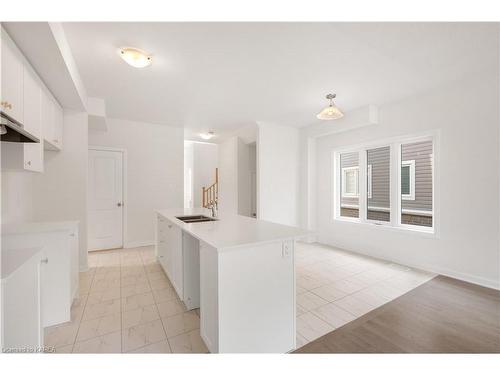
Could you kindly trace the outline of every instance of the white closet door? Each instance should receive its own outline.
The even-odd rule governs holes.
[[[88,233],[88,244],[89,250],[99,250],[117,248],[123,247],[123,153],[118,151],[89,150],[89,169],[88,182],[89,186]]]

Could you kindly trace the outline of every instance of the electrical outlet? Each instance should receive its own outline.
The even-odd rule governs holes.
[[[282,257],[284,257],[285,258],[290,256],[291,252],[291,247],[289,241],[286,241],[282,243]]]

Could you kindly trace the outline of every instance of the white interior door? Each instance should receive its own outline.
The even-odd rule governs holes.
[[[88,165],[89,169],[88,182],[89,186],[88,219],[88,245],[89,251],[117,248],[123,247],[123,153],[119,151],[97,150],[90,149],[89,152],[89,161]]]

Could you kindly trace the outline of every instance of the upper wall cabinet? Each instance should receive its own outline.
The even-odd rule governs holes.
[[[0,110],[7,115],[22,125],[27,132],[40,139],[40,143],[18,143],[2,142],[2,170],[26,170],[36,172],[44,172],[44,149],[57,151],[62,149],[63,135],[63,110],[40,79],[32,67],[2,27],[1,32],[1,101]]]
[[[43,135],[45,149],[57,151],[62,149],[63,135],[63,111],[59,104],[46,92],[42,92],[42,113]]]
[[[23,92],[24,112],[23,121],[24,129],[35,136],[40,139],[42,134],[41,109],[41,88],[37,80],[35,73],[27,66],[25,66],[23,76]]]
[[[6,35],[6,33],[2,32],[1,75],[1,103],[0,110],[17,121],[23,124],[23,75],[24,67],[20,54],[14,44]]]

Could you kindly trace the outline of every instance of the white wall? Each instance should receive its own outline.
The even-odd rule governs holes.
[[[238,139],[238,209],[238,214],[245,216],[251,216],[251,173],[250,150],[250,146],[246,144],[240,139]]]
[[[255,218],[257,211],[257,189],[256,185],[257,177],[256,172],[257,174],[257,168],[256,164],[257,162],[257,158],[256,143],[254,142],[249,145],[249,162],[250,182],[251,186],[250,187],[250,215]]]
[[[218,147],[216,144],[197,142],[193,142],[193,195],[194,207],[202,207],[202,188],[212,185],[215,181],[215,170],[218,165]]]
[[[282,224],[295,226],[299,224],[299,158],[300,154],[299,137],[299,129],[264,123],[259,123],[258,129],[257,152],[257,182],[258,218]]]
[[[147,245],[154,242],[154,209],[183,207],[183,129],[166,126],[115,119],[107,119],[108,130],[106,132],[96,131],[89,131],[89,145],[122,148],[127,150],[126,195],[124,201],[127,218],[125,225],[125,246],[130,247]]]
[[[380,107],[379,124],[317,139],[317,175],[316,180],[318,229],[320,242],[421,268],[480,284],[499,287],[499,175],[499,89],[498,71],[478,75],[432,91]],[[416,233],[381,228],[377,226],[333,221],[332,216],[331,151],[336,148],[402,135],[407,135],[440,128],[439,158],[436,162],[436,180],[438,187],[435,193],[439,201],[436,207],[438,220],[437,225],[438,235],[433,238]]]
[[[238,137],[234,136],[219,144],[218,149],[219,175],[219,208],[220,212],[232,214],[237,214],[238,210]]]
[[[194,197],[193,176],[194,172],[193,155],[193,142],[189,141],[185,141],[184,144],[184,208],[194,208]]]
[[[33,198],[33,221],[53,221],[76,220],[80,222],[79,232],[80,250],[80,270],[87,270],[87,200],[88,148],[88,115],[84,113],[78,113],[65,111],[64,116],[63,141],[63,148],[60,152],[45,151],[44,173],[33,174],[32,194]]]
[[[1,224],[10,224],[20,222],[33,221],[33,197],[32,195],[33,173],[24,171],[1,171],[1,198],[2,202],[1,209]]]

